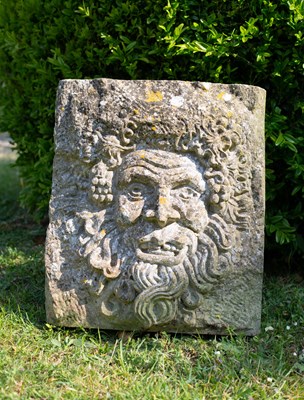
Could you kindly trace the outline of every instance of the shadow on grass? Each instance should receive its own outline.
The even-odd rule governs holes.
[[[45,229],[32,221],[30,216],[21,208],[18,202],[18,198],[20,189],[20,181],[17,169],[13,167],[14,157],[11,153],[0,153],[0,264],[0,307],[8,313],[17,313],[28,319],[35,325],[40,325],[45,322],[44,301],[44,269],[43,254],[44,250],[43,246],[45,235]]]
[[[45,321],[44,298],[44,276],[43,253],[42,246],[38,246],[29,252],[25,252],[12,247],[7,247],[4,251],[0,253],[0,306],[8,313],[13,313],[20,314],[25,318],[35,325],[41,326]]]

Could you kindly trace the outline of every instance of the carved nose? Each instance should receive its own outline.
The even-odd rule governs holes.
[[[156,204],[154,210],[147,210],[146,215],[147,218],[149,218],[153,219],[157,222],[159,226],[163,227],[170,223],[177,221],[181,218],[180,213],[173,207],[172,203],[168,194],[160,193]]]

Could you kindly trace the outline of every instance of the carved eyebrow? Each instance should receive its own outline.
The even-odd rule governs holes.
[[[189,187],[201,193],[203,193],[207,190],[206,189],[205,185],[199,184],[196,182],[190,180],[184,179],[184,180],[176,182],[173,186],[173,189],[178,189],[184,187]]]
[[[157,176],[154,171],[141,167],[136,167],[136,170],[131,170],[135,167],[129,167],[121,172],[125,172],[129,170],[128,178],[126,180],[126,177],[122,177],[120,173],[119,177],[119,181],[118,184],[128,184],[135,181],[136,182],[140,183],[157,184],[158,182],[156,178],[157,178]],[[147,170],[152,174],[147,174],[143,172],[141,174],[140,170],[148,171]]]
[[[173,186],[175,187],[185,185],[191,186],[195,189],[203,193],[206,189],[206,183],[200,171],[189,171],[188,169],[184,169],[178,174],[177,172],[170,174],[172,177],[172,174],[175,179],[174,180]]]
[[[159,173],[163,171],[158,171],[146,165],[144,166],[140,166],[130,166],[122,170],[118,176],[119,180],[118,185],[125,185],[135,181],[135,182],[144,183],[152,185],[159,185]],[[198,171],[194,176],[186,170],[182,168],[182,179],[179,178],[180,174],[180,165],[178,167],[166,170],[166,175],[172,179],[169,185],[173,187],[171,188],[176,188],[180,186],[189,186],[198,191],[202,193],[205,192],[205,183],[202,178]],[[127,174],[127,179],[124,175],[123,177],[124,173]]]

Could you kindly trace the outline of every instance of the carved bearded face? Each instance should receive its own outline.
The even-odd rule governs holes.
[[[104,284],[109,288],[103,292],[103,313],[114,317],[118,302],[132,307],[134,315],[144,328],[167,323],[174,319],[178,308],[183,307],[188,310],[195,309],[200,303],[202,294],[208,284],[208,261],[214,256],[215,246],[203,232],[209,221],[206,205],[208,190],[199,166],[188,157],[160,150],[138,150],[127,154],[114,174],[112,189],[114,205],[101,215],[97,234],[87,243],[84,255],[89,254],[89,262],[95,269],[99,269],[108,280]],[[86,222],[87,232],[93,223]]]
[[[129,229],[131,234],[136,241],[134,250],[138,259],[145,262],[168,265],[177,265],[183,262],[184,258],[192,244],[193,235],[188,231],[197,232],[202,231],[208,223],[208,218],[204,200],[206,193],[206,185],[195,163],[186,157],[163,151],[136,151],[126,156],[117,174],[115,185],[118,189],[116,196],[117,224],[123,229]]]

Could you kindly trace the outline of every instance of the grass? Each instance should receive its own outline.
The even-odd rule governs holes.
[[[25,212],[19,208],[16,199],[18,192],[18,171],[9,167],[9,159],[3,156],[0,160],[0,316],[0,399],[131,399],[180,399],[185,400],[240,399],[248,400],[267,399],[304,399],[304,282],[299,278],[265,278],[262,331],[259,336],[252,338],[232,335],[224,338],[181,335],[170,335],[165,333],[120,337],[116,332],[96,330],[56,328],[45,323],[44,298],[43,230],[32,222]]]

